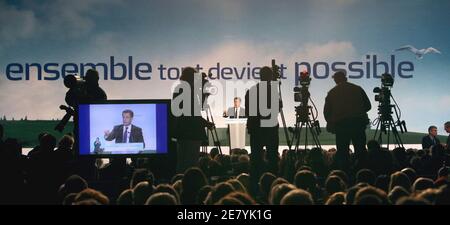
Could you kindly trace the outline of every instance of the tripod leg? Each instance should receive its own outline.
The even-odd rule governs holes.
[[[219,150],[219,154],[222,154],[220,140],[219,142],[219,138],[216,127],[214,126],[212,129],[211,134],[212,140],[213,138],[213,143],[218,150]],[[211,122],[214,123],[214,120],[211,109],[210,108],[208,104],[206,108],[207,119],[209,122],[211,117]]]
[[[389,126],[387,128],[387,149],[389,150],[390,137],[390,133],[391,121],[387,122],[389,123]]]
[[[301,130],[299,128],[300,124],[299,121],[296,121],[295,127],[293,135],[292,143],[293,145],[295,141],[295,145],[294,150],[297,151],[298,151],[299,147],[299,142],[300,134]]]
[[[301,122],[297,122],[297,128],[298,132],[296,133],[297,137],[296,142],[296,149],[298,152],[299,148],[300,140],[302,127],[303,125],[299,123]]]
[[[305,124],[305,149],[304,147],[305,151],[307,148],[308,138],[308,134],[307,123],[306,122],[302,122],[302,128]]]
[[[281,108],[280,113],[282,121],[283,129],[285,134],[285,138],[288,146],[288,149],[291,150],[292,146],[292,144],[289,137],[288,129],[286,125],[284,114],[283,110]],[[280,97],[281,99],[281,96]]]
[[[383,131],[381,130],[384,125],[383,126],[384,122],[382,121],[380,121],[379,124],[379,128],[378,133],[379,131],[378,141],[381,146],[382,143],[382,139]]]
[[[396,144],[400,147],[404,148],[404,146],[399,133],[396,127],[395,128],[395,124],[392,120],[392,132],[395,139]]]
[[[320,142],[318,136],[313,128],[313,127],[310,121],[308,123],[310,124],[308,125],[311,133],[312,138],[314,142],[315,147],[320,148],[321,148]]]
[[[373,139],[376,140],[377,135],[379,130],[380,122],[380,118],[378,118],[378,120],[376,124],[376,127]]]

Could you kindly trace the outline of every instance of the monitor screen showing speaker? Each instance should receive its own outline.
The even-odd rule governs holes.
[[[168,153],[170,100],[109,100],[109,101],[81,104],[78,107],[78,117],[77,126],[79,144],[79,155],[84,156],[98,156],[98,157],[164,154]]]

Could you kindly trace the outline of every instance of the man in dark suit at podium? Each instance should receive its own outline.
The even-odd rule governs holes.
[[[437,137],[437,127],[435,126],[430,126],[428,129],[428,135],[423,137],[422,140],[422,148],[425,149],[429,149],[434,146],[440,144],[440,140]]]
[[[239,97],[235,97],[234,100],[234,106],[229,108],[228,108],[226,116],[230,118],[244,118],[246,117],[245,113],[245,109],[241,107],[240,106],[241,102],[241,98]]]
[[[132,124],[132,121],[134,116],[134,112],[131,110],[127,109],[122,112],[123,124],[114,126],[113,130],[111,133],[109,130],[105,131],[105,135],[104,136],[105,140],[110,141],[115,140],[115,143],[144,143],[144,147],[145,146],[142,129]]]

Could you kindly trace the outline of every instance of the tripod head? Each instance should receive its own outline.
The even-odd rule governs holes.
[[[301,105],[308,105],[308,101],[310,97],[309,87],[311,80],[311,79],[308,72],[305,70],[300,73],[300,83],[301,87],[294,87],[293,91],[294,93],[294,101],[297,102],[301,102]]]

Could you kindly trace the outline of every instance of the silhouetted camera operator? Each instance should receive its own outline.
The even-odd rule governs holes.
[[[245,113],[248,117],[247,122],[247,130],[250,136],[251,158],[251,166],[250,171],[251,175],[253,192],[257,191],[257,182],[262,173],[267,169],[274,174],[278,174],[278,163],[279,159],[278,152],[279,140],[278,131],[279,127],[278,120],[278,114],[280,109],[278,89],[274,81],[274,74],[271,68],[266,66],[260,69],[260,77],[261,81],[246,92],[245,99]],[[266,157],[268,164],[267,168],[264,162],[263,148],[266,147]]]
[[[346,170],[350,169],[350,162],[349,147],[351,141],[353,143],[356,159],[361,159],[365,152],[366,137],[365,130],[369,122],[367,113],[371,108],[371,103],[364,90],[360,87],[347,81],[346,72],[344,71],[338,71],[333,76],[336,86],[329,91],[325,100],[324,113],[325,120],[327,121],[327,131],[336,134],[336,139],[337,151],[334,159],[334,163],[337,168]]]
[[[202,107],[206,96],[204,92],[206,78],[196,72],[194,68],[190,67],[184,68],[180,77],[180,84],[176,86],[173,93],[172,107],[172,112],[175,117],[175,131],[174,136],[177,140],[177,172],[182,173],[188,168],[196,165],[198,160],[201,146],[203,142],[207,141],[206,127],[210,128],[214,127],[214,124],[204,119],[201,115]]]
[[[65,100],[68,106],[62,105],[60,107],[61,110],[65,110],[66,114],[60,122],[54,129],[62,132],[64,129],[71,116],[75,115],[77,107],[80,102],[89,102],[107,100],[107,96],[105,92],[99,85],[99,75],[97,71],[93,69],[89,69],[83,78],[79,78],[74,75],[67,75],[64,79],[64,85],[69,89],[66,94]]]

